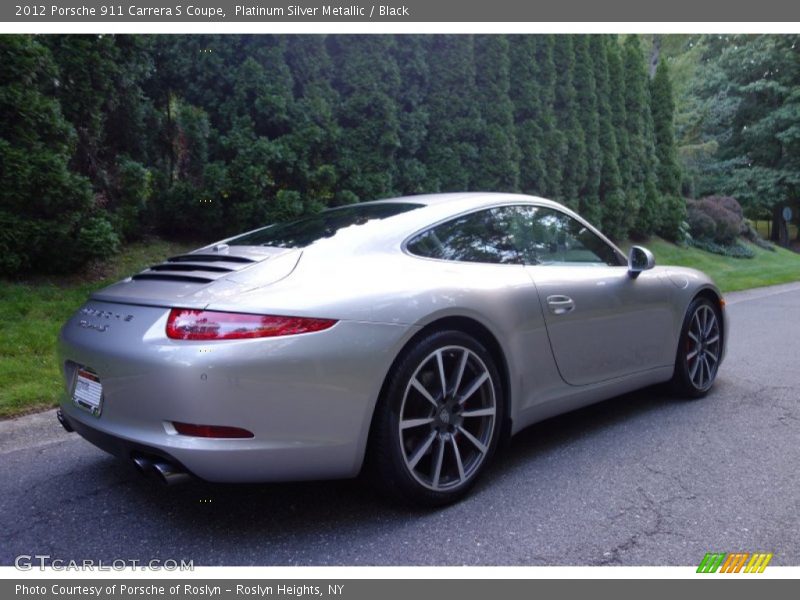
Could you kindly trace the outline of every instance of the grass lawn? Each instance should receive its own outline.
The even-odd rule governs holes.
[[[101,268],[98,264],[90,266],[80,276],[37,278],[22,282],[0,280],[0,320],[3,324],[3,334],[0,338],[0,418],[14,416],[54,406],[63,389],[55,359],[55,340],[61,325],[85,300],[90,292],[138,271],[168,256],[183,252],[197,246],[153,240],[127,246],[123,252]],[[658,264],[671,264],[695,267],[707,272],[725,292],[791,281],[800,280],[800,255],[780,249],[775,253],[757,249],[754,259],[735,259],[711,254],[692,248],[680,248],[657,238],[644,244],[654,252]]]
[[[55,340],[61,325],[86,299],[90,292],[138,271],[169,256],[180,253],[198,246],[156,241],[130,245],[105,266],[92,265],[81,276],[57,277],[39,277],[22,282],[0,280],[0,322],[4,325],[0,343],[0,418],[13,416],[54,406],[63,388],[55,361]]]
[[[800,280],[800,254],[779,248],[774,252],[760,249],[753,245],[746,244],[754,250],[756,254],[752,259],[731,258],[710,253],[693,248],[681,248],[660,239],[654,238],[645,244],[654,254],[658,265],[676,265],[697,268],[711,276],[723,292],[727,292]]]

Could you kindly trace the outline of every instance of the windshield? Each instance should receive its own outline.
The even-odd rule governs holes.
[[[422,206],[418,203],[399,203],[356,204],[324,211],[292,222],[275,224],[235,238],[226,242],[230,245],[257,245],[288,248],[300,248],[305,247],[321,239],[331,237],[341,230],[352,226],[363,225],[371,221],[385,219]]]

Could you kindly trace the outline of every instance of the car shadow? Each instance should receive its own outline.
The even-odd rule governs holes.
[[[142,476],[130,468],[131,490],[139,496],[139,502],[149,505],[152,509],[168,511],[171,517],[182,520],[187,527],[210,519],[217,524],[224,523],[230,532],[239,534],[264,527],[280,529],[297,534],[307,531],[351,525],[362,527],[368,522],[390,520],[394,517],[431,514],[431,509],[415,509],[393,502],[374,491],[365,476],[349,480],[288,483],[252,484],[215,484],[196,480],[176,486],[166,486],[152,479]],[[498,459],[479,486],[483,489],[490,488],[494,478],[540,455],[570,444],[592,434],[680,402],[659,387],[651,387],[543,421],[520,432],[501,450]],[[119,462],[111,458],[109,468],[120,469]]]
[[[691,403],[692,400],[677,398],[666,385],[656,385],[609,399],[562,415],[553,417],[530,426],[519,432],[511,439],[501,456],[501,461],[504,467],[514,467],[529,460],[533,457],[566,446],[617,425],[633,421],[637,418],[672,407],[677,403]]]
[[[532,471],[549,468],[549,460],[561,452],[584,453],[596,437],[607,438],[617,428],[646,429],[684,402],[657,387],[632,393],[533,425],[514,437],[469,496],[459,503],[439,509],[411,509],[378,495],[364,477],[343,481],[261,484],[214,484],[195,480],[177,486],[165,486],[152,478],[142,476],[133,466],[91,448],[88,444],[54,454],[58,469],[52,477],[37,481],[37,489],[27,491],[37,500],[26,510],[44,523],[57,513],[64,532],[45,549],[57,556],[96,552],[155,558],[163,556],[192,558],[197,565],[388,564],[433,564],[448,554],[415,554],[422,536],[447,539],[453,522],[478,524],[500,503],[508,500],[509,486],[526,485]],[[12,522],[9,539],[25,539],[31,520]],[[716,393],[699,405],[688,402],[690,410],[713,410]],[[80,525],[91,506],[92,528]]]

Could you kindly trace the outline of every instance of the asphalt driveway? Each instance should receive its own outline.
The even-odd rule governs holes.
[[[46,554],[59,559],[194,560],[195,565],[697,565],[706,552],[774,552],[773,565],[800,565],[800,283],[728,294],[731,335],[728,355],[713,393],[701,401],[681,401],[654,387],[533,426],[515,438],[468,500],[438,511],[411,511],[388,505],[362,481],[240,486],[193,483],[168,489],[138,475],[133,469],[58,426],[53,411],[0,423],[0,564],[10,565],[19,554]]]

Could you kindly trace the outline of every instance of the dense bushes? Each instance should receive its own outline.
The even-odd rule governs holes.
[[[118,238],[108,221],[105,212],[94,207],[90,181],[69,169],[69,161],[75,150],[76,138],[74,127],[65,120],[58,102],[52,95],[57,69],[48,50],[32,37],[0,35],[0,138],[0,274],[12,274],[24,271],[54,272],[72,269],[90,259],[114,250]]]
[[[753,250],[737,242],[741,236],[761,248],[774,251],[773,245],[763,240],[755,230],[749,220],[744,219],[742,208],[735,198],[727,196],[710,196],[701,200],[687,200],[687,220],[689,227],[690,241],[693,246],[714,253],[739,258],[753,258]]]
[[[43,37],[7,36],[0,38],[0,186],[0,219],[6,226],[0,236],[0,273],[68,269],[149,232],[207,240],[346,203],[423,192],[480,190],[534,193],[566,203],[619,239],[656,233],[674,241],[680,238],[685,209],[676,185],[680,178],[674,152],[672,89],[664,65],[651,82],[638,36],[524,36],[174,36],[56,35]]]
[[[742,230],[743,219],[741,207],[735,199],[731,197],[710,196],[699,200],[688,200],[687,205],[687,219],[693,239],[714,242],[721,245],[730,245],[737,239]]]

